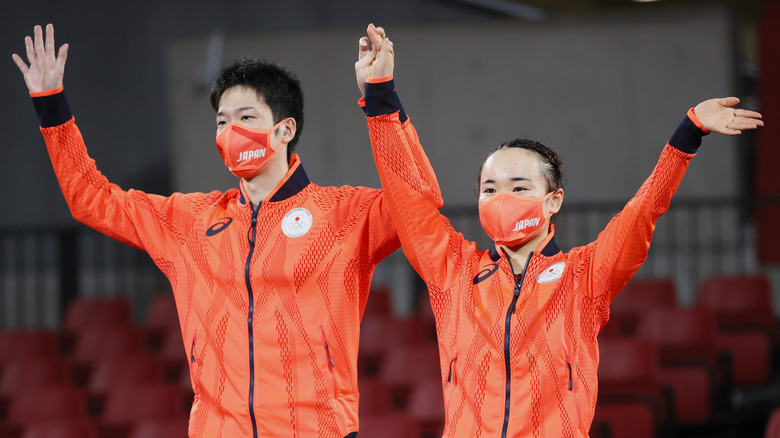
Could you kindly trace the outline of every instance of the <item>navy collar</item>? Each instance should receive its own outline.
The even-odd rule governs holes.
[[[540,254],[546,257],[551,257],[556,255],[561,252],[560,248],[557,244],[553,235],[545,246],[541,251]],[[497,244],[494,243],[490,251],[491,258],[494,262],[499,260],[501,257],[497,249]]]
[[[289,198],[297,194],[307,187],[311,183],[305,171],[297,154],[292,154],[290,161],[290,168],[283,178],[269,195],[263,202],[278,202]],[[246,204],[248,196],[244,193],[243,183],[240,183],[240,200],[241,204]]]

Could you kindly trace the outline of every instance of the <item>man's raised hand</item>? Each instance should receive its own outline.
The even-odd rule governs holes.
[[[46,29],[45,42],[41,25],[35,25],[33,37],[28,36],[24,39],[28,64],[15,52],[11,57],[23,75],[28,91],[32,93],[52,90],[58,88],[62,85],[68,49],[68,44],[63,44],[55,56],[54,28],[52,24],[47,24]]]

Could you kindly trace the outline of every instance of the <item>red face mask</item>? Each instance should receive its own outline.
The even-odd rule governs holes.
[[[253,129],[240,124],[232,123],[222,130],[216,138],[216,144],[220,154],[231,173],[241,178],[251,178],[272,158],[276,151],[272,149],[270,140],[271,134],[285,121],[283,120],[270,129],[266,130]]]
[[[529,240],[545,226],[546,220],[543,207],[545,202],[554,192],[550,193],[542,198],[533,198],[521,196],[510,192],[504,192],[496,195],[479,205],[479,215],[481,224],[488,235],[498,244],[512,247],[524,243]]]

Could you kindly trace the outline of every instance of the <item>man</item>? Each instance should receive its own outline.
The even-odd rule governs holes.
[[[360,320],[376,263],[400,246],[381,191],[362,187],[321,187],[309,181],[297,155],[291,153],[303,126],[303,100],[299,81],[284,69],[266,62],[245,59],[223,70],[213,87],[211,101],[217,113],[217,147],[228,169],[239,178],[239,187],[225,192],[174,194],[167,197],[122,189],[108,182],[92,161],[63,94],[62,80],[69,45],[63,45],[55,56],[53,26],[47,25],[45,39],[40,25],[25,42],[29,66],[16,53],[12,57],[22,73],[40,118],[41,128],[55,172],[72,214],[78,220],[115,239],[148,252],[171,282],[177,305],[195,396],[189,427],[190,437],[286,436],[355,437],[358,429],[357,358]]]

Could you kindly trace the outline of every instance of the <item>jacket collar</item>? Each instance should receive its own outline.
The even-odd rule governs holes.
[[[551,257],[561,252],[560,248],[557,244],[554,237],[555,231],[554,225],[550,223],[550,231],[547,237],[534,252],[542,255],[546,257]],[[503,252],[495,242],[490,252],[491,259],[494,261],[498,261],[502,256]]]
[[[278,202],[289,198],[297,194],[311,183],[305,171],[297,154],[293,154],[290,159],[289,169],[283,178],[278,182],[276,186],[262,202]],[[239,184],[240,192],[240,204],[247,204],[248,196],[246,193],[242,179]]]

